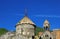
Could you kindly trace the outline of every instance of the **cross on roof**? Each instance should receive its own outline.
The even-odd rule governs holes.
[[[25,13],[24,11],[26,17],[27,15],[27,8],[25,8]]]

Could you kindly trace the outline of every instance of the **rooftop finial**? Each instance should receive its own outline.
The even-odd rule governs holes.
[[[25,13],[24,11],[26,17],[27,15],[27,8],[25,8]]]

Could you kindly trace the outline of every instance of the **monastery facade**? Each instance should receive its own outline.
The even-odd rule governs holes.
[[[5,34],[1,36],[0,35],[0,39],[60,39],[60,30],[52,30],[54,31],[50,32],[50,22],[49,24],[48,20],[45,20],[43,24],[44,27],[42,28],[46,31],[42,32],[39,32],[37,37],[35,34],[36,29],[36,25],[26,16],[24,16],[24,18],[16,24],[16,32],[8,32]]]

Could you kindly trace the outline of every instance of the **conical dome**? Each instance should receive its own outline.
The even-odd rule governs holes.
[[[28,23],[33,24],[35,24],[26,16],[24,16],[24,17],[18,24]]]
[[[49,30],[50,26],[49,22],[47,21],[49,20],[45,20],[43,25],[45,30]]]
[[[48,20],[45,20],[44,24],[47,23],[45,24],[49,24]]]
[[[50,25],[48,21],[49,20],[45,20],[43,25],[44,27],[48,26],[49,28]]]

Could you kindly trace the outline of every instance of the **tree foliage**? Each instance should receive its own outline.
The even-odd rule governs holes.
[[[3,33],[4,34],[9,31],[3,28],[0,28],[0,37]]]
[[[36,35],[40,32],[44,32],[44,29],[39,27],[36,27],[35,35],[36,33]]]

